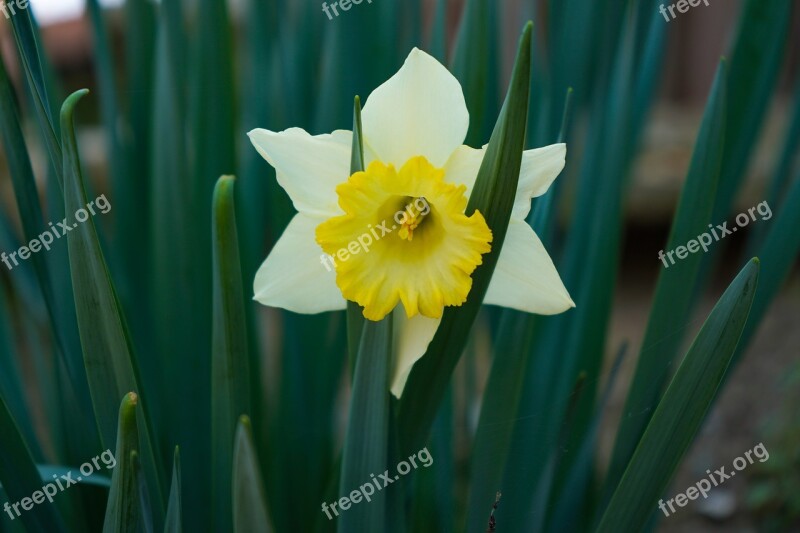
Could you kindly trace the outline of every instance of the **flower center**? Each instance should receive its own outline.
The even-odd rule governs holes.
[[[407,204],[401,219],[401,227],[398,233],[399,237],[404,240],[413,241],[414,231],[423,221],[430,211],[430,207],[424,197],[415,198],[413,202]],[[417,205],[421,202],[426,206],[427,210],[417,211]]]
[[[467,217],[464,212],[467,204],[464,185],[457,186],[444,180],[444,171],[434,167],[422,156],[408,160],[398,172],[394,167],[375,161],[365,171],[353,174],[348,181],[338,186],[339,204],[345,214],[330,219],[317,226],[316,239],[324,251],[331,256],[336,272],[336,282],[346,299],[356,302],[364,308],[363,314],[369,320],[381,320],[401,302],[409,318],[419,314],[432,318],[440,318],[445,306],[458,306],[465,302],[472,284],[471,274],[482,261],[481,256],[491,250],[492,234],[481,214],[477,211]]]

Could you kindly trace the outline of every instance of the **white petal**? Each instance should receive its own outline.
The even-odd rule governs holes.
[[[392,313],[393,319],[394,354],[390,390],[395,397],[400,398],[414,363],[424,355],[442,319],[434,319],[418,315],[408,319],[403,309],[399,308]]]
[[[322,261],[324,253],[315,240],[315,229],[325,219],[315,219],[300,213],[294,217],[256,274],[254,282],[254,299],[265,305],[283,308],[293,312],[309,314],[345,309],[345,301],[335,281],[335,270],[329,260]]]
[[[457,79],[435,59],[426,53],[414,48],[399,71],[387,81],[373,91],[367,100],[362,113],[365,143],[370,146],[379,160],[393,164],[398,168],[410,158],[421,155],[426,157],[435,167],[442,167],[450,156],[464,141],[469,125],[469,116],[461,87]]]
[[[524,220],[530,211],[531,199],[545,193],[564,167],[565,163],[566,144],[557,144],[524,151],[522,157],[520,173],[512,215],[513,219]],[[445,179],[451,183],[463,184],[467,186],[467,197],[471,192],[486,150],[486,145],[481,149],[476,149],[461,145],[451,156],[445,166]]]
[[[523,152],[519,182],[512,217],[518,220],[524,220],[530,211],[531,199],[542,195],[548,190],[554,180],[561,172],[565,166],[566,144],[561,143],[547,146]]]
[[[486,147],[477,149],[464,145],[456,149],[448,160],[445,165],[445,180],[451,183],[467,185],[466,197],[469,197],[474,186],[480,166],[486,151]]]
[[[560,313],[575,305],[563,284],[550,257],[536,234],[526,222],[511,219],[499,259],[483,303],[490,305],[498,305],[536,314],[549,315]]]
[[[351,143],[352,131],[338,130],[330,134],[314,136],[299,128],[291,128],[279,133],[261,129],[255,129],[248,134],[257,151],[277,170],[277,179],[282,188],[288,193],[297,211],[312,216],[328,218],[342,213],[338,205],[338,197],[335,191],[336,186],[346,181],[350,174]]]

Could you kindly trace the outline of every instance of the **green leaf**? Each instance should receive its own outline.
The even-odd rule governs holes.
[[[53,117],[46,81],[45,70],[43,63],[42,50],[33,17],[30,8],[20,11],[10,19],[22,66],[32,97],[42,135],[59,183],[63,189],[62,159],[61,146],[58,139],[55,121]]]
[[[4,488],[11,504],[19,502],[24,498],[30,498],[34,492],[42,490],[43,481],[15,422],[8,409],[5,399],[0,396],[0,447],[2,451],[0,455],[0,482]],[[44,533],[65,531],[64,525],[61,518],[58,514],[55,506],[48,504],[41,504],[27,510],[20,509],[20,516],[14,518],[21,520],[29,532]]]
[[[249,373],[246,322],[234,202],[234,188],[235,180],[233,176],[223,176],[218,181],[214,191],[212,215],[213,281],[212,370],[212,421],[211,425],[213,468],[212,479],[215,529],[221,531],[231,528],[232,519],[230,503],[231,481],[231,470],[235,434],[238,417],[250,411]]]
[[[610,495],[620,478],[638,442],[661,395],[684,336],[686,317],[690,315],[695,298],[695,290],[703,256],[700,252],[674,262],[665,256],[659,264],[659,275],[652,307],[636,369],[623,412],[639,414],[622,418],[606,480],[606,489]],[[668,254],[708,231],[714,204],[723,156],[725,138],[727,95],[726,64],[723,60],[720,65],[711,91],[690,167],[675,215],[668,242],[663,251]]]
[[[44,221],[34,175],[20,123],[20,117],[2,59],[0,59],[0,130],[11,177],[25,240],[29,242],[48,235],[52,243],[53,237]],[[33,253],[30,258],[45,305],[59,353],[62,357],[69,376],[83,409],[89,409],[91,405],[86,379],[77,345],[73,346],[65,329],[68,325],[57,320],[58,310],[47,262],[47,255],[40,253]]]
[[[54,475],[57,477],[68,474],[71,470],[76,471],[75,467],[56,465],[39,464],[37,467],[42,479],[52,479]],[[88,476],[82,475],[81,481],[76,481],[77,483],[95,486],[105,488],[110,488],[111,484],[111,480],[108,476],[102,475],[95,471]]]
[[[438,60],[442,64],[446,63],[447,34],[447,0],[436,0],[435,12],[431,29],[431,34],[429,47],[429,53]]]
[[[452,64],[452,72],[461,83],[470,115],[470,125],[466,143],[475,147],[482,144],[482,132],[488,130],[491,124],[491,112],[494,112],[494,102],[496,98],[496,88],[492,85],[497,78],[496,43],[494,26],[496,9],[496,3],[490,0],[467,0],[459,26]]]
[[[455,512],[454,496],[456,463],[454,458],[453,433],[453,397],[452,390],[448,390],[433,427],[429,446],[430,454],[435,460],[432,466],[417,471],[415,475],[415,488],[411,505],[412,524],[410,531],[417,533],[438,533],[444,531],[455,531]]]
[[[657,408],[598,526],[597,532],[640,531],[657,508],[658,499],[663,493],[700,427],[722,381],[738,343],[753,301],[759,276],[759,260],[754,258],[744,267],[719,300],[692,344]]]
[[[355,364],[364,323],[365,321],[361,307],[356,302],[347,301],[347,338],[350,372],[351,378],[355,370]],[[364,170],[364,154],[362,130],[361,115],[361,107],[360,98],[356,95],[354,105],[352,146],[350,171],[351,175]]]
[[[30,443],[32,448],[31,452],[37,457],[41,457],[41,453],[33,426],[33,422],[24,392],[26,389],[18,359],[13,348],[12,328],[7,307],[10,303],[5,288],[0,285],[0,397],[5,398],[8,403],[7,407],[12,417],[19,422],[22,435],[25,440]]]
[[[247,416],[242,416],[239,421],[236,437],[233,467],[233,491],[232,495],[233,503],[233,533],[241,533],[270,532],[271,528],[269,522],[264,487],[260,474],[259,463],[253,441],[250,421]]]
[[[481,410],[473,446],[472,456],[468,527],[472,529],[482,525],[486,505],[500,488],[514,429],[518,419],[517,415],[525,377],[538,322],[536,316],[505,308],[501,315],[493,351],[492,366],[481,405]],[[551,233],[549,228],[553,223],[552,204],[555,194],[552,186],[547,193],[536,200],[533,226],[539,236]],[[570,115],[571,91],[567,93],[559,142],[563,141]]]
[[[384,471],[388,462],[389,430],[389,378],[392,356],[392,317],[388,316],[379,322],[365,321],[356,362],[346,435],[342,455],[342,468],[338,495],[345,497],[365,483],[370,483],[370,474]],[[371,501],[353,505],[339,516],[330,518],[338,521],[338,533],[367,531],[383,531],[386,527],[387,495],[383,492],[376,492]],[[336,512],[329,509],[326,513]]]
[[[181,479],[181,471],[179,447],[175,446],[172,479],[164,531],[166,533],[182,533],[183,529],[182,522],[182,502]]]
[[[423,447],[450,378],[468,338],[468,334],[480,308],[502,248],[518,183],[525,137],[530,86],[530,65],[532,24],[528,22],[521,38],[507,96],[484,157],[466,211],[470,215],[475,209],[482,213],[493,235],[492,251],[483,256],[483,262],[473,274],[473,284],[466,303],[459,307],[446,308],[440,325],[425,355],[415,365],[411,372],[399,406],[398,420],[401,449],[406,454],[412,453]]]
[[[132,344],[121,308],[101,250],[93,220],[87,212],[89,202],[86,197],[74,129],[73,114],[75,105],[89,91],[83,90],[72,94],[62,105],[61,123],[64,160],[63,164],[65,209],[68,225],[73,227],[67,234],[72,281],[78,324],[94,409],[104,447],[117,440],[116,428],[117,416],[112,406],[129,391],[138,391],[140,380]],[[156,509],[162,509],[160,469],[151,440],[153,433],[150,427],[147,404],[142,403],[142,441],[148,479],[153,485],[152,489],[157,496]],[[83,210],[87,217],[84,222],[77,218],[78,210]],[[163,509],[159,516],[163,517]]]
[[[779,153],[777,163],[765,196],[765,200],[772,210],[777,210],[782,206],[795,168],[800,169],[800,132],[800,74],[798,74],[794,89],[794,107],[791,119],[787,123],[785,136],[782,148]],[[762,244],[768,228],[765,224],[751,228],[748,237],[748,251],[753,252]]]
[[[713,219],[718,221],[726,218],[742,180],[748,169],[748,165],[765,118],[766,112],[777,83],[785,52],[792,5],[791,0],[778,0],[767,2],[759,0],[748,0],[743,4],[739,19],[739,26],[730,57],[730,73],[728,79],[728,102],[726,136],[726,156],[723,163]]]
[[[575,454],[575,458],[571,466],[564,474],[560,481],[561,489],[557,494],[553,509],[548,513],[551,517],[548,524],[549,530],[562,531],[579,531],[587,528],[587,524],[591,519],[591,513],[576,511],[585,507],[586,494],[592,494],[592,482],[595,475],[595,456],[602,422],[605,416],[607,407],[611,399],[628,347],[627,341],[620,347],[606,381],[605,389],[597,403],[591,423],[586,432],[586,436]]]
[[[550,452],[543,474],[536,482],[537,488],[533,502],[531,513],[533,517],[534,531],[543,531],[547,516],[550,500],[559,470],[560,463],[569,456],[563,452],[567,446],[570,433],[574,428],[576,408],[582,394],[585,394],[584,389],[586,374],[580,372],[573,387],[560,429],[557,444]]]
[[[746,327],[734,363],[740,357],[755,333],[769,306],[790,274],[800,250],[800,233],[797,229],[800,225],[800,168],[798,168],[792,184],[778,212],[773,215],[774,219],[770,221],[771,227],[759,249],[759,256],[763,263],[760,285],[751,312],[751,317]]]
[[[103,533],[139,533],[142,519],[138,487],[137,470],[134,465],[132,457],[138,451],[139,435],[137,423],[137,406],[139,399],[136,393],[130,392],[123,397],[119,410],[119,426],[118,430],[115,456],[117,464],[113,472],[103,528]]]
[[[130,459],[134,477],[136,481],[136,494],[138,497],[140,520],[140,527],[137,529],[146,533],[153,533],[154,529],[153,524],[153,515],[149,493],[145,476],[144,477],[138,451],[132,451],[130,455]]]
[[[563,260],[556,262],[564,282],[578,308],[553,317],[537,317],[541,330],[535,333],[534,354],[526,376],[518,416],[526,422],[516,426],[509,454],[517,460],[506,465],[504,485],[519,487],[519,491],[505,491],[498,519],[511,529],[530,531],[536,518],[528,511],[539,487],[526,481],[532,478],[538,479],[547,467],[552,448],[558,444],[558,428],[565,415],[570,392],[577,376],[582,372],[586,373],[586,393],[582,395],[576,408],[574,428],[557,476],[570,467],[592,419],[597,385],[606,346],[607,327],[616,283],[623,221],[622,199],[633,153],[635,137],[633,112],[631,104],[636,87],[642,83],[639,74],[650,70],[639,68],[634,47],[636,20],[632,15],[633,4],[627,3],[630,14],[619,13],[624,22],[621,30],[615,30],[613,42],[617,52],[609,54],[612,62],[594,100],[577,187],[577,198],[572,212],[581,214],[572,219],[567,235]]]

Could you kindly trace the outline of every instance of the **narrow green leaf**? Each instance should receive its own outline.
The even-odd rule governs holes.
[[[4,488],[10,503],[15,504],[25,498],[30,498],[33,493],[42,489],[43,483],[42,479],[15,422],[8,409],[5,399],[0,396],[0,446],[3,450],[0,454],[0,482]],[[55,505],[37,505],[28,510],[20,509],[20,515],[13,519],[21,521],[30,532],[43,533],[66,531],[61,518],[58,514]]]
[[[765,201],[774,212],[783,205],[795,168],[800,169],[800,73],[795,83],[794,98],[794,107],[791,118],[787,124],[782,148],[778,154],[777,163],[765,196]],[[755,252],[763,242],[768,229],[768,225],[759,225],[749,229],[747,252],[748,256]]]
[[[507,96],[491,138],[466,209],[467,214],[480,210],[493,234],[492,251],[483,256],[483,262],[473,274],[473,284],[466,303],[460,307],[446,308],[440,325],[426,353],[412,369],[401,400],[398,415],[401,451],[412,454],[423,446],[455,366],[468,339],[468,333],[475,319],[486,292],[503,244],[517,187],[525,138],[530,85],[531,47],[532,23],[527,23],[521,38]]]
[[[754,258],[744,267],[719,300],[692,344],[657,408],[598,526],[597,532],[640,531],[657,508],[657,503],[700,427],[723,379],[746,323],[754,297],[759,276],[759,260]]]
[[[800,251],[800,233],[797,229],[800,225],[800,168],[798,168],[790,188],[779,211],[773,215],[774,219],[770,221],[771,227],[759,249],[763,273],[751,312],[751,317],[745,329],[734,363],[738,360],[752,338],[770,305],[790,274]]]
[[[620,348],[608,376],[603,393],[597,403],[592,421],[570,467],[559,481],[560,489],[553,504],[554,508],[549,512],[550,518],[548,524],[549,530],[562,531],[579,531],[588,529],[588,523],[592,520],[591,513],[579,511],[586,508],[586,495],[592,493],[592,482],[595,475],[595,458],[601,426],[604,417],[618,378],[620,369],[628,349],[628,345],[626,341]]]
[[[139,402],[139,398],[136,393],[130,392],[124,395],[119,410],[119,427],[117,433],[117,439],[115,456],[117,464],[113,472],[103,528],[103,533],[139,533],[142,519],[138,486],[137,471],[133,463],[132,454],[137,452],[139,444],[139,432],[137,422],[137,406]]]
[[[138,498],[140,521],[139,531],[146,533],[154,533],[152,507],[148,489],[146,479],[143,473],[138,451],[131,451],[130,458],[132,468],[136,482],[136,494]]]
[[[37,467],[42,479],[52,479],[54,475],[57,477],[68,474],[71,470],[75,472],[75,467],[70,466],[38,464]],[[108,476],[102,475],[96,471],[87,476],[82,475],[81,481],[75,481],[79,484],[83,484],[106,488],[110,488],[111,484],[111,480]]]
[[[0,285],[0,398],[6,398],[8,409],[12,417],[19,422],[21,432],[25,440],[30,443],[32,448],[31,452],[37,457],[41,457],[41,450],[39,449],[25,393],[26,388],[21,369],[13,348],[12,325],[9,321],[8,305],[10,304],[5,288]]]
[[[638,443],[668,379],[682,341],[686,319],[695,301],[695,288],[704,254],[694,253],[682,260],[664,256],[659,263],[659,275],[649,319],[636,369],[623,412],[639,414],[622,418],[606,480],[607,494],[612,493]],[[719,66],[696,143],[693,157],[676,212],[668,241],[662,252],[671,255],[674,250],[708,231],[713,209],[723,156],[725,138],[727,95],[726,63],[722,61]]]
[[[481,406],[480,416],[473,444],[468,527],[473,528],[478,526],[485,511],[486,502],[491,500],[500,487],[514,429],[518,419],[518,409],[527,368],[538,322],[536,316],[511,310],[506,308],[501,315],[493,351],[492,365]],[[555,195],[554,185],[545,195],[537,199],[534,205],[533,226],[539,236],[549,234],[554,221],[552,207]],[[568,90],[558,142],[563,142],[571,111],[571,90]]]
[[[466,143],[473,146],[482,145],[480,135],[491,123],[492,99],[496,92],[491,85],[497,78],[495,55],[496,45],[495,33],[493,29],[494,13],[496,9],[495,1],[487,0],[467,0],[465,5],[456,40],[452,65],[452,72],[461,83],[470,115],[470,125]]]
[[[251,533],[262,532],[267,533],[271,531],[267,508],[263,482],[260,475],[260,467],[253,441],[250,421],[247,416],[242,416],[239,421],[236,438],[233,467],[232,497],[233,503],[233,533]]]
[[[342,468],[338,495],[347,496],[363,484],[370,482],[370,474],[384,471],[388,462],[389,430],[389,375],[392,356],[392,317],[388,316],[379,322],[365,321],[356,362],[347,428],[343,451]],[[375,494],[368,504],[354,505],[340,516],[331,518],[338,521],[338,533],[367,531],[383,531],[386,527],[386,517],[387,496],[383,491]],[[322,511],[328,514],[336,511],[327,508],[326,501]]]
[[[430,43],[428,48],[431,55],[437,59],[442,64],[446,63],[447,41],[447,0],[436,0],[436,4],[431,31]]]
[[[544,531],[550,500],[559,470],[559,465],[567,456],[563,452],[567,445],[569,436],[575,422],[575,413],[578,402],[583,394],[586,377],[586,373],[580,373],[574,385],[559,431],[558,445],[551,450],[543,474],[536,483],[537,487],[532,505],[534,531]]]
[[[365,320],[360,306],[354,302],[348,300],[347,305],[347,332],[348,352],[351,378],[355,370],[355,364],[359,345]],[[351,175],[364,170],[364,154],[362,130],[361,115],[361,106],[360,97],[356,95],[354,104],[353,123],[353,130],[350,171]]]
[[[728,102],[726,136],[726,156],[723,162],[713,220],[725,220],[745,174],[766,116],[766,112],[777,84],[778,77],[783,62],[793,1],[787,0],[778,0],[767,2],[759,0],[748,0],[743,3],[739,18],[739,26],[730,55],[730,71],[728,79]]]
[[[52,112],[48,89],[45,83],[46,79],[42,55],[42,49],[31,10],[26,9],[20,11],[10,19],[22,66],[29,87],[41,132],[59,184],[63,187],[62,160],[61,146],[57,134],[56,125]]]
[[[212,215],[213,283],[212,366],[211,438],[214,468],[212,475],[215,529],[221,531],[230,528],[232,521],[230,493],[231,473],[234,441],[238,417],[250,411],[250,397],[246,322],[234,202],[234,191],[235,177],[223,176],[218,181],[214,191]]]
[[[40,241],[46,234],[52,243],[53,237],[44,221],[33,171],[27,148],[20,125],[19,114],[2,59],[0,59],[0,131],[12,181],[24,237],[27,243],[35,239]],[[67,324],[62,324],[58,319],[58,310],[45,254],[34,253],[30,258],[45,305],[59,353],[62,357],[71,382],[83,408],[88,410],[91,406],[85,374],[79,354],[70,343],[64,330]],[[10,267],[12,261],[16,264],[17,258],[7,259],[4,252],[3,256]]]
[[[453,433],[453,420],[454,414],[452,390],[448,390],[432,429],[429,447],[431,457],[435,458],[434,464],[416,473],[415,488],[411,503],[412,523],[410,531],[417,533],[438,533],[444,531],[455,531],[455,505],[454,498],[456,462],[454,456]]]
[[[526,422],[516,425],[509,454],[517,460],[506,465],[504,485],[520,488],[505,492],[500,517],[509,529],[529,531],[535,526],[536,517],[529,511],[538,487],[527,480],[538,479],[544,472],[553,447],[558,445],[558,427],[564,417],[575,376],[582,372],[587,374],[586,389],[576,409],[574,428],[560,468],[567,471],[592,419],[597,385],[606,346],[607,327],[616,283],[623,221],[622,198],[632,156],[633,123],[631,103],[638,75],[634,42],[636,21],[632,11],[633,4],[627,3],[628,14],[619,13],[624,23],[621,30],[615,29],[612,42],[616,53],[608,52],[612,64],[606,69],[593,106],[577,188],[577,197],[573,212],[581,215],[574,217],[568,232],[562,261],[556,261],[564,283],[577,305],[576,309],[556,316],[536,318],[541,328],[535,335],[533,364],[529,364],[517,417]],[[599,56],[606,54],[592,50]]]
[[[179,447],[176,446],[174,456],[172,479],[164,531],[166,533],[182,533],[183,529],[182,522],[182,503],[181,480],[181,471]]]
[[[64,147],[64,160],[63,164],[65,207],[67,226],[73,227],[67,234],[72,281],[78,324],[94,409],[104,447],[117,440],[116,429],[117,414],[111,408],[126,392],[140,390],[140,381],[133,348],[122,311],[101,250],[93,220],[88,214],[89,204],[85,193],[73,122],[74,106],[89,91],[83,90],[74,93],[63,103],[61,115],[62,142]],[[160,464],[151,441],[153,435],[149,420],[147,404],[142,403],[143,424],[141,428],[146,469],[156,498],[156,511],[163,520],[163,500],[161,496]],[[86,221],[80,221],[78,214],[82,210]]]
[[[112,272],[119,273],[121,300],[126,303],[134,299],[138,305],[134,316],[148,316],[141,301],[147,290],[142,285],[144,266],[144,254],[138,253],[144,244],[143,239],[147,231],[147,219],[139,214],[147,211],[147,191],[146,180],[131,178],[141,176],[133,172],[142,169],[148,152],[129,152],[125,146],[120,122],[128,118],[123,110],[115,77],[113,49],[99,0],[87,0],[87,7],[93,35],[96,73],[102,122],[108,143],[108,163],[112,194],[116,202],[113,222],[115,239],[127,245],[114,247],[111,268]],[[135,51],[127,51],[130,57],[140,47],[133,43],[134,35],[129,35],[126,48],[131,47]],[[136,148],[140,148],[141,139],[133,138]],[[134,99],[142,99],[142,94],[132,93]],[[132,9],[134,16],[139,15],[142,10]],[[150,87],[146,88],[143,94],[150,94]],[[141,72],[131,72],[132,76],[141,75]],[[145,40],[150,44],[153,40],[149,36]],[[151,77],[146,75],[145,81]],[[146,134],[139,130],[138,134]]]
[[[168,390],[182,397],[204,397],[210,389],[210,382],[204,384],[206,393],[199,396],[181,390],[180,377],[183,360],[171,354],[193,353],[196,363],[187,367],[204,369],[210,365],[198,354],[209,354],[210,335],[203,346],[188,346],[187,339],[199,338],[190,319],[203,311],[196,305],[192,281],[195,264],[207,262],[210,254],[192,256],[185,239],[197,237],[196,233],[206,233],[209,226],[191,225],[192,215],[186,199],[190,197],[188,154],[186,134],[186,98],[184,73],[186,61],[183,47],[187,40],[182,24],[181,2],[165,2],[159,5],[160,14],[154,61],[154,95],[152,101],[152,132],[147,133],[150,157],[146,175],[149,179],[149,217],[147,245],[148,281],[152,334],[152,351],[157,357],[143,357],[141,371],[151,379],[157,381],[157,396],[147,399],[162,408],[153,413],[153,423],[165,431],[163,439],[171,445],[181,445],[184,461],[192,454],[185,449],[191,443],[179,441],[180,425],[184,423],[191,425],[191,420],[181,421],[178,411],[181,404],[168,401]],[[203,297],[208,297],[211,282],[209,278]],[[195,457],[196,461],[207,461],[211,456],[203,454],[203,458]],[[204,414],[210,425],[210,412],[196,409]],[[210,308],[207,319],[206,329],[210,332]],[[195,431],[208,434],[198,426]],[[199,227],[207,228],[204,232],[196,231]],[[208,524],[209,514],[202,523]],[[201,205],[208,206],[206,198]],[[186,313],[186,309],[192,309],[193,313]],[[176,248],[175,243],[184,244]]]

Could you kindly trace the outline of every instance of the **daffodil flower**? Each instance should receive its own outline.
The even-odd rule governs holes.
[[[359,303],[367,320],[380,320],[392,312],[395,339],[391,392],[399,398],[414,363],[423,356],[439,325],[444,307],[463,305],[472,286],[472,273],[492,246],[492,233],[480,212],[464,214],[485,150],[463,146],[470,121],[460,83],[436,59],[414,48],[399,71],[370,95],[362,111],[365,171],[350,175],[352,131],[337,130],[330,134],[313,136],[298,127],[279,132],[257,129],[248,134],[257,151],[276,169],[277,178],[298,211],[258,272],[253,285],[257,302],[305,314],[345,309],[347,299]],[[532,198],[544,194],[565,165],[566,145],[558,144],[523,152],[517,192],[505,240],[484,303],[540,314],[557,314],[575,306],[541,242],[526,221]]]

